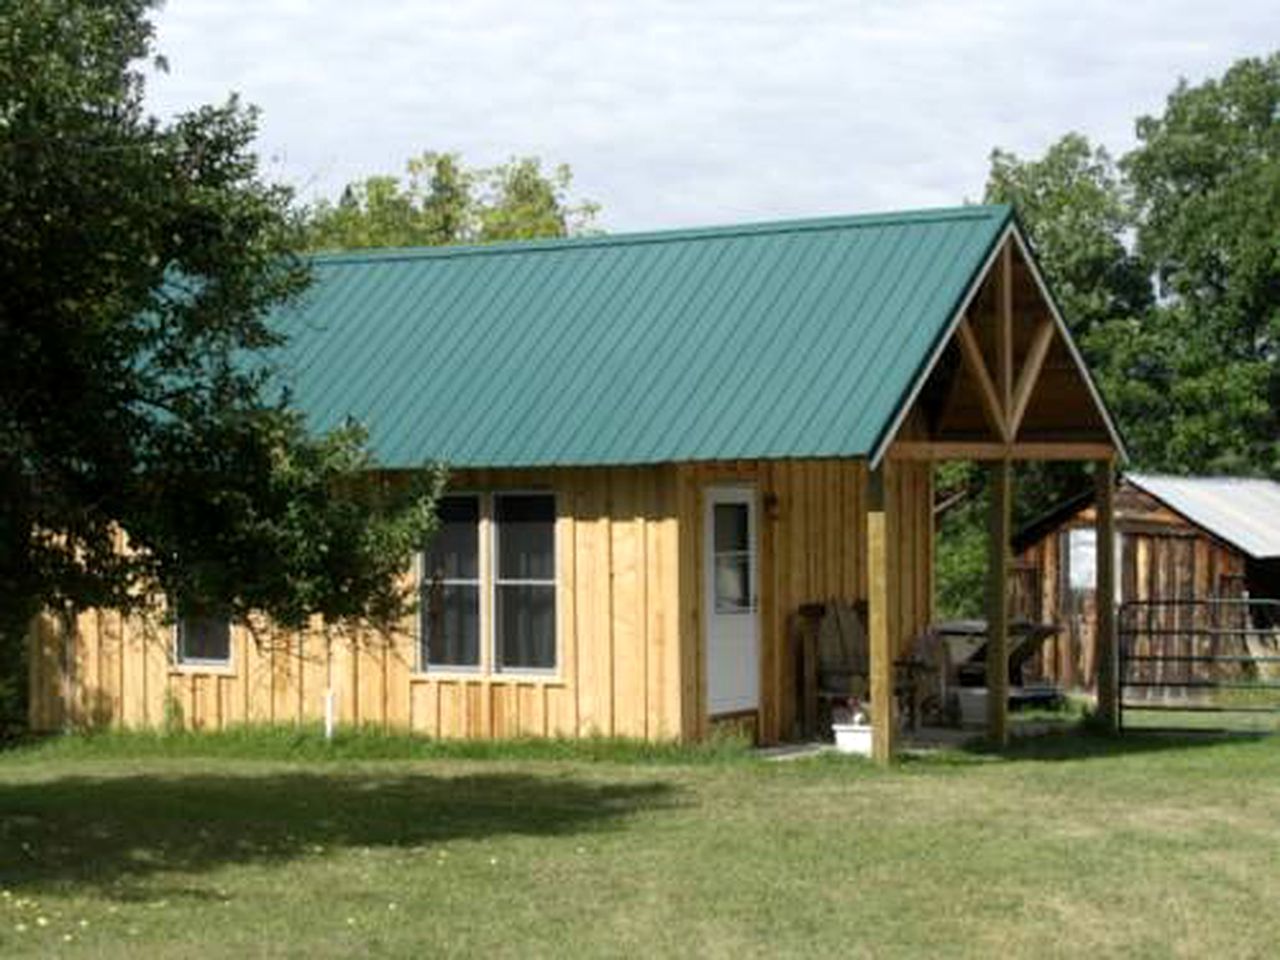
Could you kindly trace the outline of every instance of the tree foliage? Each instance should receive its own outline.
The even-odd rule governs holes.
[[[1124,160],[1124,170],[1133,190],[1139,252],[1154,269],[1163,299],[1158,325],[1164,336],[1172,407],[1171,430],[1163,449],[1142,452],[1158,467],[1179,470],[1226,470],[1280,474],[1280,52],[1263,59],[1241,59],[1222,76],[1194,86],[1181,82],[1168,99],[1163,115],[1143,117],[1137,123],[1139,145]]]
[[[432,484],[392,491],[354,482],[372,463],[356,427],[315,438],[273,382],[268,353],[280,341],[268,317],[306,288],[310,271],[297,255],[303,228],[287,190],[264,181],[252,151],[256,114],[233,99],[161,123],[143,110],[144,65],[152,55],[151,0],[12,0],[0,16],[0,328],[0,590],[7,628],[21,624],[40,605],[129,607],[162,590],[178,605],[242,616],[255,609],[292,625],[314,612],[336,620],[390,616],[403,602],[395,577],[430,526]],[[134,550],[119,550],[122,529]]]
[[[307,230],[307,244],[317,250],[491,242],[567,236],[591,230],[598,207],[589,201],[571,201],[572,173],[568,165],[560,165],[545,174],[537,157],[518,158],[492,168],[467,169],[457,154],[428,152],[407,162],[405,179],[381,174],[347,186],[336,203],[321,201],[312,211]]]
[[[1012,203],[1033,239],[1041,266],[1054,283],[1054,291],[1065,318],[1077,336],[1085,336],[1098,326],[1116,318],[1141,316],[1154,302],[1148,267],[1126,246],[1126,234],[1134,227],[1131,205],[1115,164],[1104,148],[1094,146],[1083,136],[1072,132],[1053,144],[1039,160],[1023,160],[1008,151],[994,150],[984,196],[987,202]]]

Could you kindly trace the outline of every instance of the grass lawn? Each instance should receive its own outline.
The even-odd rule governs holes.
[[[1022,744],[1003,755],[957,754],[905,762],[888,772],[839,756],[768,763],[737,749],[645,750],[615,744],[454,746],[354,734],[331,749],[311,735],[277,734],[216,737],[68,739],[0,753],[0,956],[217,957],[699,955],[1274,957],[1280,925],[1280,740],[1132,736],[1119,743],[1062,735]]]

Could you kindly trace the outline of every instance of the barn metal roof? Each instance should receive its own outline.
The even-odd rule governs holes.
[[[313,427],[327,430],[351,416],[368,426],[375,454],[385,467],[413,467],[435,460],[462,467],[636,464],[731,459],[868,456],[887,432],[1013,216],[1008,206],[971,206],[950,209],[486,246],[357,252],[316,257],[314,285],[299,305],[278,315],[277,324],[290,339],[281,359],[283,373]]]
[[[1280,558],[1280,483],[1263,479],[1220,477],[1182,477],[1127,473],[1128,480],[1196,525],[1257,559]]]

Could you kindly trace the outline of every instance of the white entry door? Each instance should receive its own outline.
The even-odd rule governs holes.
[[[748,487],[714,487],[706,491],[704,532],[704,588],[706,619],[708,709],[711,715],[756,709],[759,705],[760,670],[757,601],[757,528],[754,490]]]

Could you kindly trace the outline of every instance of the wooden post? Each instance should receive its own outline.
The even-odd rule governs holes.
[[[1116,624],[1115,515],[1114,511],[1115,467],[1113,460],[1107,459],[1096,462],[1095,478],[1097,494],[1096,499],[1096,645],[1098,718],[1104,729],[1112,733],[1118,732],[1119,710],[1119,672]]]
[[[1008,587],[1010,560],[1012,465],[1008,459],[991,464],[988,469],[990,502],[988,532],[988,616],[986,672],[987,678],[987,737],[994,745],[1003,746],[1008,743],[1008,628],[1009,624]]]
[[[894,683],[893,649],[889,626],[889,561],[885,506],[886,502],[884,466],[870,473],[869,481],[867,523],[868,604],[872,737],[873,758],[877,763],[888,764],[895,754],[896,724],[893,693]]]

